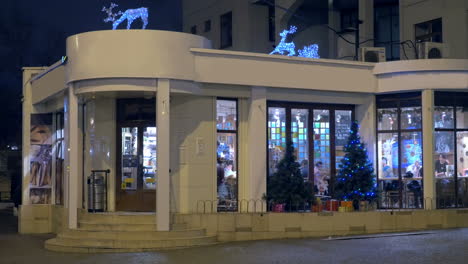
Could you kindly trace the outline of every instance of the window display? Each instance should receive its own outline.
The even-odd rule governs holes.
[[[466,114],[466,106],[468,97],[468,93],[435,92],[435,109],[434,113],[435,137],[434,153],[436,185],[437,208],[460,207],[468,207],[468,147],[468,114]]]
[[[308,150],[308,109],[292,109],[291,131],[294,150],[297,161],[301,166],[301,173],[305,180],[309,180],[309,166],[308,157],[309,159]]]
[[[423,187],[422,178],[423,174],[422,143],[422,124],[421,97],[420,93],[407,93],[405,94],[399,94],[383,95],[377,96],[377,117],[378,127],[377,131],[378,175],[378,184],[381,192],[380,207],[387,208],[422,208],[423,204]]]
[[[238,203],[238,181],[237,146],[237,101],[233,100],[217,100],[217,110],[216,114],[217,118],[217,192],[218,202],[217,211],[237,211]]]
[[[316,189],[316,193],[320,195],[329,195],[330,169],[330,125],[329,110],[314,110],[313,122],[314,132],[314,185]]]
[[[157,130],[156,127],[145,127],[143,131],[143,183],[144,189],[156,189],[157,160],[156,159]]]
[[[268,107],[268,151],[269,163],[268,161],[269,169],[269,174],[276,172],[276,167],[280,160],[283,158],[286,145],[286,112],[285,108]]]
[[[122,163],[122,181],[121,188],[125,190],[136,190],[137,186],[137,181],[139,161],[138,156],[138,127],[123,127],[122,130]]]

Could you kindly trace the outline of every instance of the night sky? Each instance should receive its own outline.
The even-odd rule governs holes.
[[[59,60],[65,53],[65,40],[68,36],[84,32],[100,30],[107,30],[112,28],[112,24],[102,22],[107,15],[101,11],[103,6],[109,7],[112,0],[80,0],[76,1],[64,0],[2,0],[0,8],[0,122],[0,150],[7,145],[21,145],[21,129],[22,115],[21,111],[22,79],[21,67],[48,66]],[[182,31],[182,7],[181,0],[113,0],[119,6],[113,9],[123,11],[130,8],[147,7],[149,12],[149,23],[147,29]],[[136,20],[133,25],[141,28],[141,22]],[[119,28],[127,26],[125,20]]]

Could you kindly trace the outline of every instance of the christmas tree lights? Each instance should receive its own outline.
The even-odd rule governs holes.
[[[362,143],[358,132],[359,127],[356,121],[352,123],[352,124],[348,141],[344,149],[345,153],[345,157],[341,160],[340,169],[336,177],[334,193],[336,198],[342,200],[359,201],[361,200],[372,201],[377,198],[377,185],[372,162],[369,161],[364,143]]]

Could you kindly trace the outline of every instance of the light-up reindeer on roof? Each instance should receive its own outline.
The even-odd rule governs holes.
[[[104,22],[113,22],[113,30],[115,30],[119,25],[121,23],[125,20],[127,20],[127,29],[130,29],[131,25],[135,19],[141,18],[143,25],[142,29],[145,29],[148,23],[148,9],[144,7],[139,8],[135,9],[129,9],[124,12],[118,11],[117,13],[113,13],[112,9],[118,6],[117,4],[111,3],[110,7],[108,8],[104,7],[102,8],[102,12],[106,12],[108,16],[108,17],[104,19]],[[120,18],[116,19],[119,14]]]
[[[286,42],[287,35],[289,34],[293,34],[297,31],[297,27],[293,26],[291,26],[289,30],[284,30],[280,33],[281,39],[280,43],[276,46],[276,47],[269,55],[277,53],[284,55],[284,52],[288,52],[287,56],[293,56],[296,54],[294,42]]]

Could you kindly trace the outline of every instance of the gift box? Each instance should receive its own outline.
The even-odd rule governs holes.
[[[284,212],[285,204],[275,204],[273,208],[273,212]]]
[[[341,201],[340,206],[343,207],[353,207],[353,202],[351,201]]]
[[[323,211],[323,207],[321,203],[316,204],[318,205],[313,205],[311,209],[313,213],[314,212],[321,212]]]
[[[339,205],[339,201],[335,200],[330,200],[326,201],[326,210],[331,211],[338,211]]]
[[[338,210],[340,212],[347,212],[347,207],[341,206],[340,206]]]

